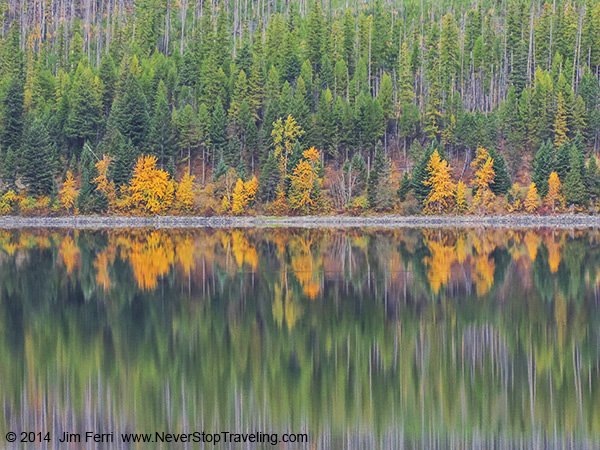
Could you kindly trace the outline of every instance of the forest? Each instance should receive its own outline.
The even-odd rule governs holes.
[[[600,4],[597,0],[530,2],[522,0],[439,1],[429,0],[372,0],[368,2],[252,0],[7,0],[0,5],[0,214],[235,214],[363,214],[391,212],[401,214],[460,214],[596,212],[600,210]]]

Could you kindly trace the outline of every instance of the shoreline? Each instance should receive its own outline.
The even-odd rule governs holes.
[[[225,216],[202,217],[198,216],[160,216],[150,217],[128,216],[77,216],[43,217],[0,216],[0,229],[37,228],[109,229],[114,228],[266,228],[274,227],[293,228],[419,228],[423,227],[440,228],[452,227],[467,228],[489,227],[494,228],[558,228],[562,229],[583,228],[600,228],[600,215],[567,214],[549,216],[529,215],[467,216],[401,216],[397,215],[367,216],[345,216],[341,215],[323,216],[284,216],[280,217],[270,216],[243,216],[239,217]]]

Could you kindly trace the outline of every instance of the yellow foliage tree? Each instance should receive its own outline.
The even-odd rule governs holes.
[[[545,198],[545,203],[552,208],[553,213],[556,209],[557,202],[561,206],[564,202],[564,198],[562,194],[562,185],[557,172],[553,171],[549,174],[548,183],[548,192]]]
[[[136,211],[143,213],[159,214],[169,209],[172,205],[174,197],[175,188],[175,184],[167,172],[156,168],[157,158],[149,155],[144,155],[138,158],[130,184],[126,187],[125,192],[126,195],[123,201],[123,206],[129,207]]]
[[[59,200],[61,204],[65,209],[69,211],[73,209],[75,205],[76,200],[78,196],[79,192],[76,186],[76,181],[71,171],[68,169],[64,183],[59,192]]]
[[[176,208],[181,211],[189,211],[193,209],[195,195],[194,194],[194,183],[195,177],[188,172],[187,172],[180,181],[177,185],[177,189],[175,195],[175,200]]]
[[[458,212],[465,212],[468,208],[466,197],[466,185],[463,181],[459,181],[457,184],[455,196],[456,210]]]
[[[540,200],[537,189],[536,184],[532,182],[529,187],[526,198],[524,204],[525,210],[530,213],[535,212],[540,204]]]
[[[116,188],[114,182],[110,181],[108,177],[108,172],[110,164],[112,160],[108,155],[103,155],[102,159],[98,161],[95,165],[98,175],[93,181],[97,184],[96,189],[105,195],[108,200],[109,208],[113,210],[116,205],[117,197]]]
[[[254,175],[251,179],[245,182],[238,178],[231,197],[231,203],[230,205],[232,213],[238,215],[244,213],[249,205],[254,201],[258,188],[258,180]]]
[[[473,200],[473,208],[479,208],[481,211],[487,209],[495,197],[490,188],[490,184],[494,182],[495,174],[493,167],[493,159],[485,148],[479,147],[476,153],[476,157],[471,164],[471,166],[475,172],[474,174],[473,185],[476,191]]]
[[[422,183],[431,187],[430,191],[424,201],[424,211],[430,213],[432,212],[439,213],[447,212],[452,206],[455,195],[456,187],[451,177],[451,168],[446,160],[442,160],[436,149],[431,156],[427,166],[427,170],[429,174],[428,178]]]
[[[303,152],[303,157],[296,166],[292,175],[290,175],[291,182],[289,196],[289,201],[290,207],[294,210],[302,212],[309,212],[317,207],[319,202],[321,180],[318,174],[318,163],[320,159],[320,152],[313,147]]]
[[[288,115],[284,122],[281,118],[273,123],[273,129],[271,135],[273,140],[275,157],[279,159],[280,165],[281,176],[284,181],[287,174],[287,165],[288,159],[294,149],[294,146],[298,138],[302,136],[304,132],[291,115]]]

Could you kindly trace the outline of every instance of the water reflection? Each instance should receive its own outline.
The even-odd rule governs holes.
[[[309,432],[312,448],[488,447],[594,447],[600,440],[600,234],[596,231],[510,230],[241,230],[0,231],[0,398],[4,413],[0,418],[0,430],[73,431],[230,431]]]

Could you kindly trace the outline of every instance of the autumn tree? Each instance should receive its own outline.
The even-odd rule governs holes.
[[[194,189],[195,185],[194,184],[195,176],[191,174],[187,171],[177,185],[175,195],[175,206],[177,210],[184,211],[190,211],[193,209],[195,196]]]
[[[93,180],[96,185],[96,190],[105,196],[108,202],[109,209],[115,209],[117,197],[116,188],[114,182],[108,178],[109,170],[112,159],[107,155],[103,155],[102,159],[98,160],[95,164],[97,175]]]
[[[235,215],[239,215],[245,212],[249,205],[251,205],[255,200],[258,189],[258,181],[255,176],[244,183],[239,177],[234,188],[231,203],[231,212]]]
[[[456,211],[459,213],[463,213],[468,210],[468,206],[466,197],[467,187],[465,183],[462,180],[457,183],[455,195],[455,201]]]
[[[61,204],[66,210],[70,211],[74,208],[79,192],[76,185],[76,181],[72,174],[71,170],[67,170],[66,177],[60,190],[59,191],[59,200]]]
[[[303,158],[299,161],[290,177],[289,203],[292,210],[304,213],[313,212],[320,206],[320,190],[321,180],[319,176],[319,169],[320,152],[313,147],[303,152]]]
[[[552,171],[549,176],[548,181],[548,191],[546,195],[544,200],[545,204],[552,208],[553,213],[556,209],[558,203],[559,206],[564,204],[564,198],[562,192],[562,185],[558,175],[555,171]]]
[[[439,213],[448,212],[452,207],[454,202],[456,186],[451,177],[451,168],[446,160],[441,159],[439,153],[436,149],[431,156],[427,167],[428,177],[423,183],[431,188],[423,203],[425,212],[432,213]]]
[[[175,191],[175,184],[166,171],[157,168],[157,159],[155,156],[143,155],[138,160],[134,169],[134,173],[129,185],[125,188],[125,196],[122,202],[123,207],[130,208],[135,211],[143,213],[159,214],[169,209],[173,202]]]
[[[529,187],[524,203],[524,207],[527,212],[531,213],[536,211],[540,205],[540,200],[537,189],[536,184],[532,182]]]
[[[475,190],[475,194],[472,207],[481,211],[487,209],[493,201],[495,196],[491,190],[490,185],[494,183],[495,173],[493,167],[494,161],[486,149],[480,146],[477,150],[476,157],[471,164],[471,166],[474,171],[473,186]]]

